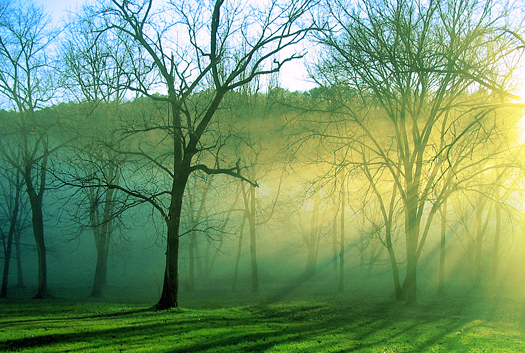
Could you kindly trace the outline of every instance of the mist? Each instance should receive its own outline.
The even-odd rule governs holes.
[[[447,5],[413,1],[370,1],[349,11],[341,4],[330,6],[313,2],[240,5],[232,2],[167,4],[120,1],[82,7],[59,25],[36,4],[9,3],[1,6],[0,36],[7,39],[0,52],[3,71],[0,77],[0,125],[2,278],[2,298],[75,298],[152,304],[159,310],[176,308],[195,298],[246,297],[269,302],[321,295],[371,296],[411,306],[434,300],[478,293],[491,298],[505,296],[522,301],[525,245],[523,104],[516,93],[520,92],[523,45],[522,29],[503,10],[491,12],[488,3],[466,0]],[[282,81],[285,76],[307,77],[316,84],[292,93]],[[305,62],[307,48],[312,48],[307,68],[296,64]]]

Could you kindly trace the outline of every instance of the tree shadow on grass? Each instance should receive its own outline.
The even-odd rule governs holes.
[[[138,351],[146,349],[158,352],[260,352],[272,350],[287,350],[295,352],[383,352],[388,347],[405,352],[422,352],[440,348],[454,339],[454,334],[473,320],[462,308],[462,304],[440,303],[411,308],[389,301],[354,298],[333,297],[332,299],[291,301],[282,303],[263,304],[214,309],[185,309],[175,312],[158,312],[145,308],[115,312],[115,306],[106,311],[80,313],[73,315],[61,305],[54,309],[53,317],[34,320],[0,319],[0,325],[12,334],[8,327],[15,325],[14,331],[30,329],[31,336],[8,339],[0,333],[0,350],[5,352],[21,350],[34,351],[39,349],[58,352],[71,351],[115,351],[121,350]]]

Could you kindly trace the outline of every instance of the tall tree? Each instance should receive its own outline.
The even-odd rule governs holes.
[[[466,145],[480,147],[490,138],[495,119],[494,112],[500,101],[472,93],[483,86],[504,100],[512,95],[506,92],[503,85],[509,77],[501,68],[510,40],[495,29],[495,23],[500,17],[492,11],[492,2],[472,0],[434,1],[398,0],[393,2],[381,0],[367,0],[356,6],[345,6],[342,1],[327,5],[328,22],[332,24],[332,30],[323,32],[317,39],[328,49],[318,68],[318,81],[331,85],[344,85],[349,87],[347,99],[343,104],[346,128],[337,131],[325,129],[320,135],[346,144],[346,161],[357,161],[360,155],[366,157],[365,163],[377,170],[376,176],[386,175],[391,182],[391,192],[397,193],[401,201],[405,231],[406,274],[402,287],[404,297],[410,304],[417,303],[417,267],[433,218],[454,186],[453,180],[445,176],[448,170],[462,168],[458,164],[465,156],[458,153]],[[434,201],[430,197],[438,185],[440,191]]]
[[[19,234],[22,232],[25,215],[24,204],[22,200],[23,185],[23,181],[18,170],[8,165],[4,165],[0,174],[2,182],[0,184],[0,207],[2,222],[5,226],[0,226],[0,235],[2,239],[4,261],[3,262],[2,282],[0,292],[0,298],[7,297],[8,282],[9,278],[12,255],[13,245],[17,246],[19,239]],[[17,250],[17,257],[20,255]]]
[[[18,170],[24,181],[32,213],[32,226],[38,254],[38,286],[36,298],[48,297],[47,280],[47,268],[44,223],[44,195],[46,188],[47,167],[49,156],[57,148],[52,146],[48,133],[54,122],[40,120],[36,111],[51,100],[56,88],[50,53],[59,33],[52,28],[50,16],[32,2],[20,2],[15,4],[8,4],[0,19],[0,84],[0,94],[9,101],[11,107],[19,113],[15,122],[4,129],[3,134],[10,135],[18,135],[18,144],[14,146],[7,145],[4,139],[0,139],[0,151],[9,163]]]
[[[291,48],[305,37],[311,28],[301,26],[303,19],[311,7],[311,1],[281,2],[274,0],[262,4],[255,2],[249,4],[217,0],[211,3],[171,1],[156,13],[152,1],[126,1],[113,0],[102,3],[96,15],[99,32],[114,31],[132,38],[135,45],[143,50],[144,56],[131,58],[135,68],[127,74],[131,77],[129,88],[158,101],[168,107],[170,115],[159,121],[146,122],[140,127],[134,127],[133,133],[158,137],[159,148],[146,150],[139,144],[136,150],[129,153],[141,155],[163,174],[167,187],[148,192],[115,185],[109,185],[149,202],[159,211],[166,224],[167,234],[166,264],[163,289],[157,308],[164,309],[178,306],[179,270],[178,266],[182,202],[189,175],[198,170],[210,174],[227,174],[242,178],[236,166],[224,167],[216,165],[224,140],[210,126],[220,128],[220,121],[214,119],[224,97],[230,92],[239,88],[260,76],[279,71],[286,62],[301,57],[301,53],[285,55],[282,49]],[[197,155],[205,155],[213,160],[213,168],[205,164],[206,158],[196,159]],[[154,94],[163,91],[165,95]]]
[[[63,69],[68,73],[65,78],[65,85],[69,94],[79,102],[78,125],[82,135],[71,148],[73,157],[67,169],[76,173],[74,179],[82,179],[89,175],[105,180],[114,185],[119,185],[121,171],[125,162],[124,158],[114,151],[120,137],[117,132],[122,112],[121,105],[128,91],[121,83],[126,80],[126,74],[131,67],[129,60],[130,40],[125,37],[116,37],[107,32],[99,34],[94,32],[94,24],[89,16],[89,7],[70,19],[61,51]],[[117,190],[95,183],[81,186],[87,200],[89,226],[93,231],[97,253],[97,259],[91,296],[98,297],[103,296],[103,290],[107,283],[107,266],[110,247],[117,223],[115,219],[124,210],[117,205],[125,206],[119,203]],[[81,129],[86,118],[91,119],[88,129]]]

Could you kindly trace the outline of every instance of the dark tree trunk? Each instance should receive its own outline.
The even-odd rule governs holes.
[[[0,292],[0,298],[4,298],[7,297],[7,290],[9,275],[10,262],[11,258],[11,253],[13,241],[13,233],[12,229],[14,225],[11,223],[7,238],[7,242],[4,253],[4,262],[2,278],[2,284]]]
[[[160,299],[156,306],[160,310],[179,307],[178,306],[179,276],[178,258],[179,246],[180,241],[178,231],[178,226],[179,220],[171,220],[168,222],[167,248],[166,255],[166,262],[163,288]]]
[[[43,219],[42,204],[41,200],[37,198],[31,200],[33,219],[32,221],[33,225],[33,231],[37,249],[38,267],[38,282],[37,293],[34,298],[39,299],[45,298],[49,296],[47,285],[47,271],[46,248],[45,243]]]
[[[189,161],[188,166],[184,171],[182,167],[175,175],[172,186],[171,199],[169,210],[168,219],[166,219],[167,229],[167,239],[166,262],[163,287],[160,299],[156,306],[157,310],[161,310],[178,307],[179,279],[179,256],[180,236],[179,232],[180,228],[180,223],[184,192],[187,182],[189,174]]]
[[[108,258],[109,248],[106,243],[97,246],[97,260],[94,281],[92,291],[90,297],[102,297],[104,289],[107,284],[107,264]]]
[[[49,296],[47,285],[47,266],[46,251],[43,220],[42,204],[40,201],[35,204],[33,211],[33,230],[36,244],[37,248],[38,266],[38,286],[37,293],[35,297],[36,299],[40,299],[45,298]]]
[[[49,297],[47,285],[47,268],[46,251],[44,231],[43,208],[43,198],[45,183],[46,163],[46,159],[44,156],[39,174],[39,184],[40,182],[38,193],[33,184],[32,172],[33,163],[26,164],[23,175],[31,207],[32,215],[32,225],[37,251],[38,275],[38,282],[37,293],[34,298],[39,299]]]
[[[20,242],[21,234],[20,228],[15,234],[15,251],[16,255],[17,275],[17,287],[21,288],[25,287],[23,276],[22,266],[21,251],[21,246]]]
[[[19,227],[18,223],[18,219],[20,196],[20,188],[18,185],[15,195],[13,208],[11,212],[10,224],[8,232],[7,242],[4,255],[4,265],[2,279],[2,286],[0,292],[0,298],[4,298],[7,297],[7,289],[9,276],[10,264],[11,257],[12,251],[13,240],[16,232]]]

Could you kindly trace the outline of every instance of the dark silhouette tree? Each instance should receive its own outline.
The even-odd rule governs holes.
[[[234,3],[218,0],[211,3],[193,2],[172,2],[155,13],[152,1],[123,1],[113,0],[105,2],[98,7],[95,19],[99,33],[110,31],[133,39],[133,45],[139,48],[143,55],[132,57],[133,70],[127,73],[130,78],[126,87],[160,102],[168,108],[168,115],[157,121],[145,121],[143,125],[132,127],[132,133],[158,137],[158,148],[146,150],[139,142],[134,151],[126,152],[141,156],[162,173],[163,186],[156,189],[147,190],[108,184],[109,188],[116,188],[151,203],[160,213],[166,225],[167,235],[166,264],[163,289],[156,308],[163,309],[178,307],[179,269],[178,262],[179,254],[181,215],[184,194],[190,174],[198,170],[208,174],[226,174],[244,179],[232,161],[229,167],[218,166],[223,139],[216,133],[209,133],[220,128],[220,121],[214,118],[225,96],[260,76],[280,71],[286,62],[302,57],[301,53],[279,56],[285,48],[291,48],[305,37],[312,28],[303,26],[305,16],[313,4],[309,1],[285,2],[271,1],[263,5]],[[213,167],[207,166],[205,157],[195,158],[201,154],[212,160]],[[160,89],[165,94],[158,94]]]
[[[24,181],[32,214],[32,226],[38,254],[38,288],[35,298],[43,298],[48,296],[46,251],[44,225],[44,196],[47,184],[47,169],[49,157],[59,147],[52,145],[48,132],[57,122],[45,121],[38,116],[37,110],[50,101],[55,93],[56,85],[50,52],[59,32],[51,27],[51,19],[42,9],[31,2],[24,3],[8,4],[0,18],[0,67],[0,95],[7,99],[17,114],[15,120],[5,127],[0,138],[0,152],[11,165],[18,170]],[[13,141],[15,134],[18,144],[9,146],[7,141]]]

